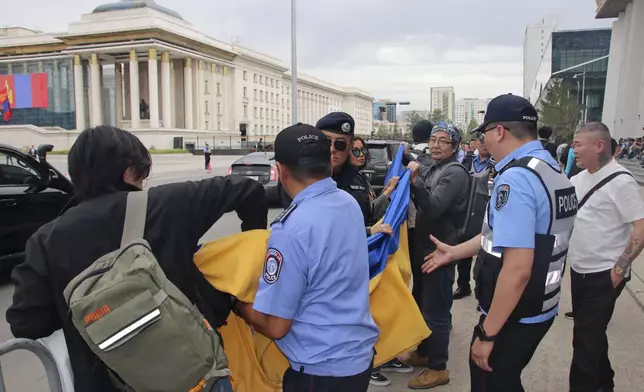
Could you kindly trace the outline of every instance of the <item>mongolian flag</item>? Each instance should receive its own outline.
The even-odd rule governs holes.
[[[431,333],[428,328],[410,292],[411,267],[407,243],[406,214],[409,198],[409,172],[402,167],[402,151],[399,152],[390,170],[391,175],[401,176],[398,185],[391,197],[391,202],[383,219],[394,228],[394,236],[388,237],[379,234],[368,238],[370,266],[370,306],[372,315],[380,330],[380,335],[375,347],[377,354],[375,360],[377,366],[413,349]],[[270,230],[256,230],[230,236],[204,244],[195,254],[194,262],[210,283],[220,291],[228,293],[244,302],[253,303],[263,266]],[[241,319],[231,312],[225,326],[220,328],[229,362],[234,390],[238,392],[278,392],[282,390],[282,377],[289,363],[273,341],[254,331]]]
[[[10,103],[8,95],[8,90],[5,86],[4,88],[0,89],[0,108],[2,109],[3,115],[3,120],[6,122],[10,121],[9,120],[12,116],[12,112]]]

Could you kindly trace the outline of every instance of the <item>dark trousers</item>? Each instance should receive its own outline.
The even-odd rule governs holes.
[[[625,286],[626,280],[616,288],[613,287],[610,270],[589,274],[580,274],[572,270],[571,277],[572,306],[574,317],[573,340],[573,356],[569,378],[570,392],[594,392],[602,388],[610,391],[614,386],[614,373],[608,355],[608,341],[606,333],[608,325],[612,317],[616,301]]]
[[[428,368],[436,370],[442,370],[446,369],[448,361],[451,317],[451,309],[453,302],[453,295],[452,286],[454,282],[455,274],[455,266],[452,264],[440,268],[429,274],[422,274],[418,294],[420,298],[420,308],[426,323],[433,333],[418,346],[418,353],[424,357],[429,357],[429,361]]]
[[[554,322],[554,317],[546,322],[535,324],[522,324],[512,321],[508,321],[501,330],[498,335],[488,362],[493,372],[482,371],[472,360],[470,351],[470,358],[471,392],[525,392],[521,380],[521,374],[523,370],[529,363],[539,344]],[[480,320],[481,324],[486,317],[482,315]],[[472,343],[476,340],[473,334]]]
[[[205,156],[205,169],[208,170],[210,163],[211,158],[211,154],[209,153],[207,153],[203,156]]]
[[[289,367],[286,371],[283,378],[283,392],[367,392],[369,386],[370,376],[372,369],[372,365],[366,370],[358,375],[343,377],[317,376],[309,375],[303,372],[299,372]]]
[[[459,260],[457,263],[458,276],[457,283],[458,288],[467,291],[471,291],[470,284],[471,276],[472,262],[473,258],[466,258],[468,259]]]

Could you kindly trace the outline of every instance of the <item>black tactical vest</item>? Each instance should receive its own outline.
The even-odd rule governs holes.
[[[535,234],[535,251],[531,277],[510,319],[517,321],[542,315],[552,310],[558,305],[561,293],[561,283],[565,267],[565,259],[577,209],[575,189],[565,175],[540,159],[531,156],[512,161],[500,171],[499,175],[509,168],[520,167],[533,173],[540,181],[549,197],[551,216],[547,234]],[[499,275],[503,264],[503,255],[493,250],[493,228],[489,223],[489,203],[482,232],[482,242],[475,269],[476,289],[476,296],[483,311],[489,311]]]

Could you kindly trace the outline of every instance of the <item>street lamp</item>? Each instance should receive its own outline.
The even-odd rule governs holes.
[[[298,103],[297,96],[297,54],[296,31],[296,0],[291,0],[291,28],[292,64],[291,68],[292,68],[291,98],[292,114],[292,124],[297,124],[298,121],[297,116]]]
[[[582,85],[582,94],[581,92],[582,99],[582,103],[583,107],[582,112],[582,117],[580,120],[580,124],[586,122],[587,112],[587,98],[585,94],[585,88],[586,78],[587,72],[582,72],[584,73],[575,74],[572,79],[576,79],[580,76],[584,77],[583,78]]]

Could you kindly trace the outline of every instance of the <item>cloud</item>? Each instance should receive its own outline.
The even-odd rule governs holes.
[[[595,2],[591,0],[544,0],[540,1],[494,0],[454,0],[448,1],[412,0],[329,0],[319,1],[297,0],[298,64],[301,71],[336,84],[354,86],[371,92],[375,97],[412,101],[412,108],[425,109],[429,103],[429,90],[431,86],[450,85],[455,87],[457,98],[472,97],[490,97],[507,92],[520,93],[522,89],[522,46],[526,24],[537,22],[549,14],[556,17],[560,29],[601,27],[610,26],[611,21],[594,20]],[[240,44],[278,58],[290,66],[290,1],[240,0],[232,1],[182,0],[155,0],[160,4],[178,12],[200,30],[213,37],[226,42],[239,40]],[[3,10],[3,22],[48,31],[64,31],[69,23],[105,1],[97,0],[79,0],[63,3],[46,0],[30,0],[29,7],[10,7]]]

